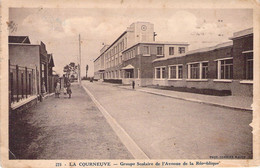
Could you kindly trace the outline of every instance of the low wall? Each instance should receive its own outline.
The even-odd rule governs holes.
[[[153,81],[153,85],[166,86],[168,86],[168,80],[166,79],[154,79]]]
[[[235,79],[232,83],[231,92],[232,90],[232,95],[237,96],[247,96],[252,97],[253,95],[253,84],[251,83],[240,83],[240,81],[236,80]]]
[[[154,84],[153,83],[153,79],[151,78],[141,78],[140,81],[140,86],[146,86]]]
[[[166,86],[183,87],[191,88],[206,89],[220,90],[218,91],[225,90],[230,90],[233,96],[247,96],[252,97],[253,95],[253,85],[249,83],[240,83],[240,81],[238,80],[232,80],[232,82],[228,82],[218,81],[211,79],[206,80],[202,81],[197,80],[197,81],[188,80],[182,79],[184,80],[166,80],[168,79],[163,80],[159,80],[153,79],[152,85]]]
[[[138,86],[143,86],[152,85],[153,83],[153,79],[151,78],[136,78],[138,79],[134,78],[122,78],[122,84],[126,84],[127,85],[132,84],[132,81],[135,81],[135,85]]]
[[[122,84],[132,84],[132,81],[136,79],[132,78],[122,78]]]
[[[104,79],[104,82],[113,83],[122,84],[122,79]]]
[[[24,101],[25,102],[20,101],[22,102],[18,102],[15,104],[11,105],[10,112],[19,112],[24,111],[36,105],[38,101],[38,97],[37,96],[33,96],[33,97],[29,99]]]

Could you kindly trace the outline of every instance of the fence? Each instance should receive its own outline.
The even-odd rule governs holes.
[[[35,84],[36,86],[36,76],[35,78],[36,69],[29,68],[16,65],[10,65],[9,69],[9,85],[10,99],[11,103],[19,102],[20,101],[29,97],[29,96],[36,95],[36,89]]]

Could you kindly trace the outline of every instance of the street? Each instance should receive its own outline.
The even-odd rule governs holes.
[[[31,109],[11,116],[10,125],[10,152],[14,155],[10,158],[23,159],[139,159],[134,153],[136,148],[141,151],[141,158],[158,159],[214,159],[228,158],[232,157],[241,159],[252,158],[252,129],[249,125],[252,119],[252,113],[240,110],[236,110],[181,100],[163,96],[146,93],[135,90],[120,88],[116,85],[104,83],[82,81],[83,87],[89,91],[89,95],[77,84],[72,84],[72,99],[68,99],[67,96],[61,95],[61,98],[55,98],[51,96]],[[112,118],[107,119],[107,115]],[[105,115],[103,111],[108,112]]]
[[[101,105],[117,122],[135,142],[144,152],[150,159],[203,159],[231,157],[242,158],[252,158],[252,129],[249,125],[252,120],[252,113],[241,110],[236,110],[197,103],[156,95],[150,94],[128,89],[123,89],[111,84],[83,82],[83,84]]]

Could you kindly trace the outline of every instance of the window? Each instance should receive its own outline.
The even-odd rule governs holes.
[[[199,63],[195,63],[197,64],[190,64],[190,78],[193,79],[199,79],[200,78],[200,74]]]
[[[170,66],[170,76],[169,74],[170,79],[176,79],[177,78],[176,71],[177,73],[176,69],[176,66]]]
[[[169,47],[169,55],[174,55],[174,47]]]
[[[155,69],[155,78],[158,79],[162,79],[166,78],[166,67],[158,67],[156,68]]]
[[[179,54],[185,53],[185,47],[179,47]]]
[[[166,78],[166,68],[164,67],[161,68],[162,72],[162,78]]]
[[[122,55],[120,55],[119,63],[122,63]]]
[[[111,64],[112,68],[115,64],[114,57],[112,57],[112,66]]]
[[[161,77],[160,76],[161,72],[160,74],[160,68],[156,68],[156,73],[155,77],[156,79],[160,79]]]
[[[246,79],[249,80],[253,80],[253,54],[248,54],[246,57]]]
[[[202,79],[207,79],[208,77],[208,62],[203,62],[202,65]]]
[[[220,79],[232,79],[233,77],[233,59],[228,59],[224,60],[221,60],[217,62],[220,63]],[[218,71],[219,73],[219,70]]]
[[[125,38],[125,50],[127,47],[127,38]]]
[[[183,66],[181,65],[172,65],[174,66],[169,66],[169,79],[179,79],[183,78]]]
[[[157,55],[163,55],[162,48],[163,47],[157,47]]]
[[[180,65],[178,67],[178,77],[179,79],[183,78],[183,67],[184,66]]]
[[[115,61],[115,65],[119,64],[118,63],[118,58],[116,56]]]
[[[149,46],[144,46],[144,54],[145,54],[149,55],[150,53]]]

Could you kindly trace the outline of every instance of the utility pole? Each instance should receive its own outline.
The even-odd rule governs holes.
[[[80,33],[79,36],[79,58],[78,63],[79,61],[78,70],[78,82],[81,86],[81,42]]]

